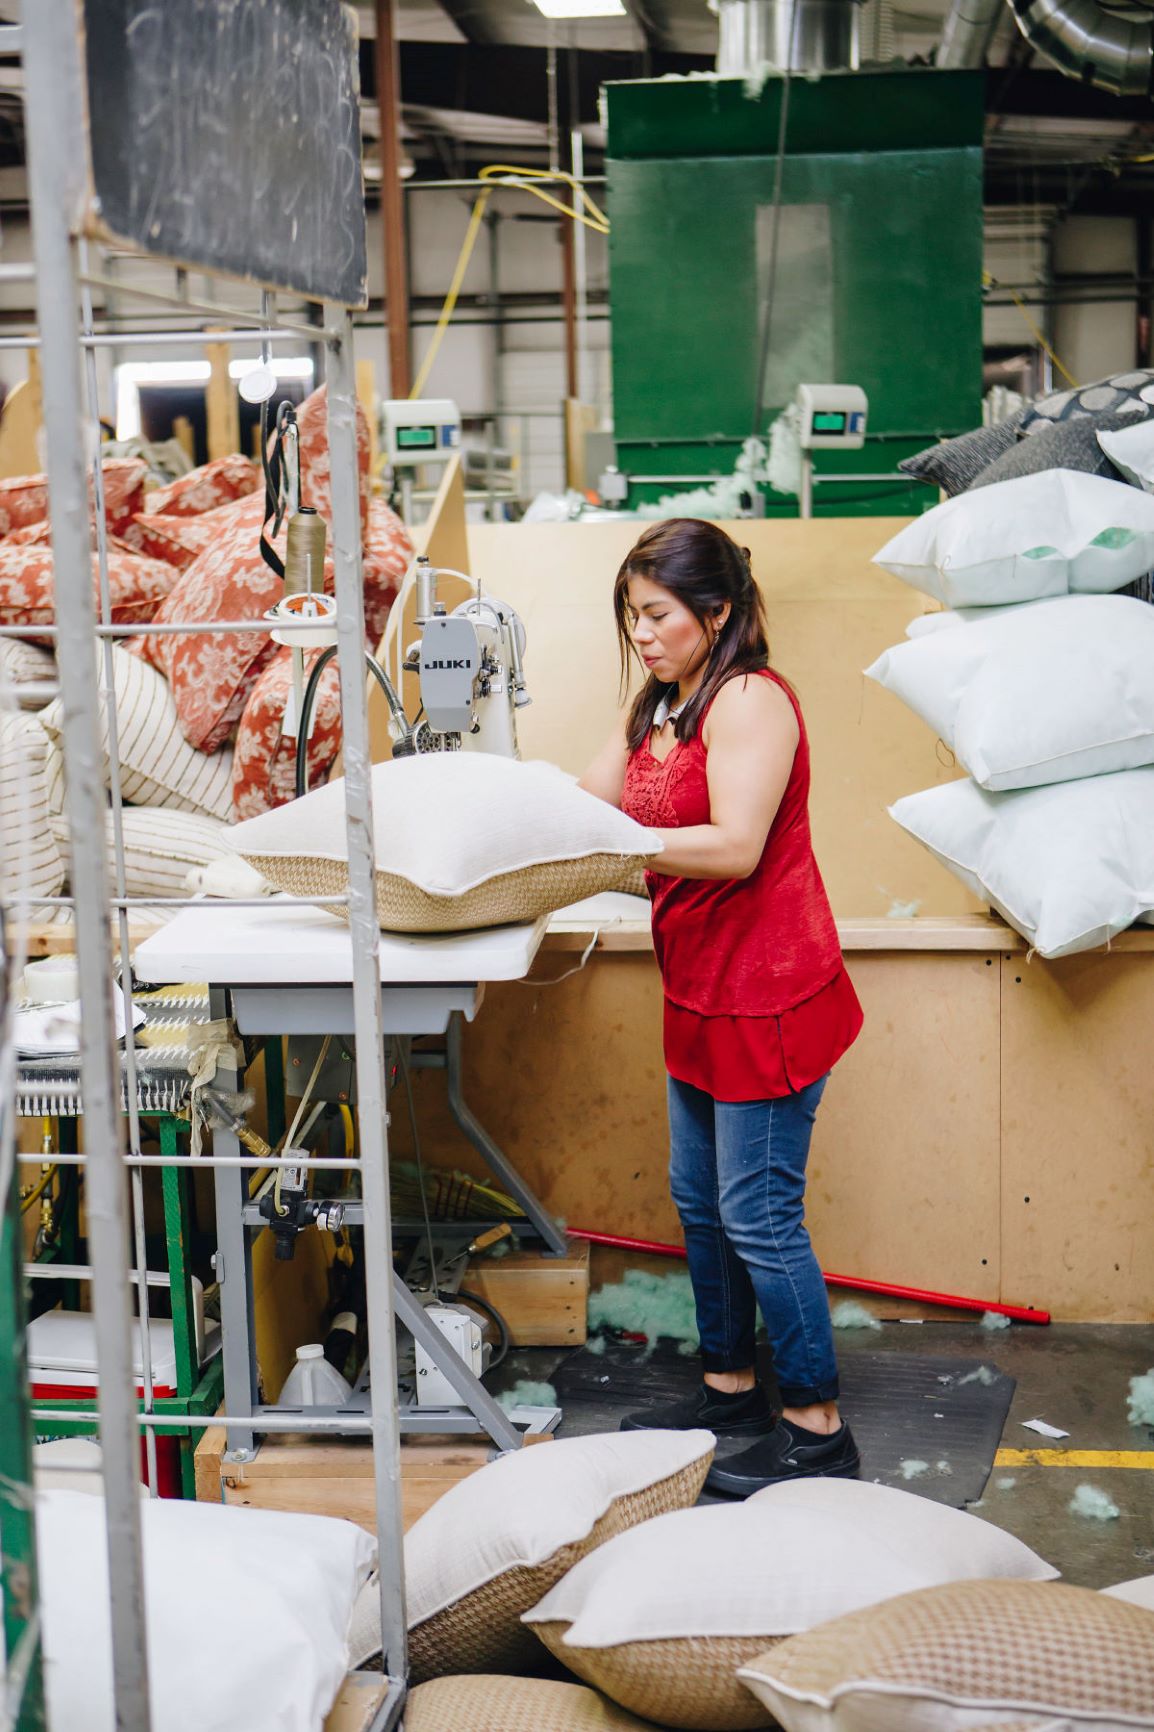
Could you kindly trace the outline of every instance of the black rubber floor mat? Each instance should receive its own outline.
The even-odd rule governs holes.
[[[1001,1437],[1016,1382],[993,1366],[968,1359],[894,1350],[870,1351],[858,1349],[840,1355],[841,1406],[852,1427],[862,1455],[862,1477],[902,1487],[958,1508],[981,1498]],[[616,1429],[624,1413],[657,1405],[690,1392],[700,1379],[699,1363],[664,1342],[650,1356],[638,1347],[610,1343],[602,1355],[581,1348],[563,1360],[551,1377],[564,1413],[560,1436]],[[747,1440],[718,1450],[725,1455],[747,1446]],[[772,1373],[766,1365],[766,1381],[772,1383]]]

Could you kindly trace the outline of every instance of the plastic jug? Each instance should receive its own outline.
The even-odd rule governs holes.
[[[293,1407],[325,1406],[330,1407],[347,1405],[352,1395],[351,1385],[324,1357],[323,1344],[311,1343],[297,1347],[296,1360],[280,1392],[279,1405]]]

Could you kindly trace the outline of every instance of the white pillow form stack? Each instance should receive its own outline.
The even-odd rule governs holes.
[[[874,556],[874,563],[949,607],[988,607],[1076,593],[1106,593],[1123,588],[1154,567],[1154,499],[1121,482],[1074,471],[1051,469],[955,496],[913,520]]]
[[[1052,470],[958,496],[907,526],[876,557],[876,562],[960,611],[925,615],[909,628],[908,641],[885,652],[865,673],[906,702],[954,753],[971,778],[909,795],[890,808],[891,816],[1049,959],[1103,944],[1154,907],[1154,627],[1154,607],[1132,598],[1100,593],[1132,581],[1154,566],[1154,496],[1101,477]]]

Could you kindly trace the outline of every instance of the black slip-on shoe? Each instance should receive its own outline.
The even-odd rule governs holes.
[[[772,1432],[777,1421],[764,1388],[759,1383],[739,1398],[722,1398],[703,1382],[693,1394],[678,1401],[628,1414],[620,1422],[620,1430],[661,1429],[687,1430],[707,1429],[719,1436],[762,1437]]]
[[[837,1431],[825,1437],[795,1431],[782,1419],[772,1431],[744,1450],[715,1465],[707,1477],[705,1489],[739,1497],[746,1497],[770,1485],[818,1476],[858,1477],[861,1458],[849,1427],[844,1421]]]

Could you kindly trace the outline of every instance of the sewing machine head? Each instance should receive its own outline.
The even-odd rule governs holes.
[[[436,598],[436,571],[422,555],[416,569],[417,625],[421,635],[408,649],[404,670],[418,674],[423,718],[414,732],[417,751],[464,749],[517,757],[516,710],[532,701],[525,687],[522,659],[525,643],[524,626],[514,611],[496,598],[476,593],[449,613]]]

